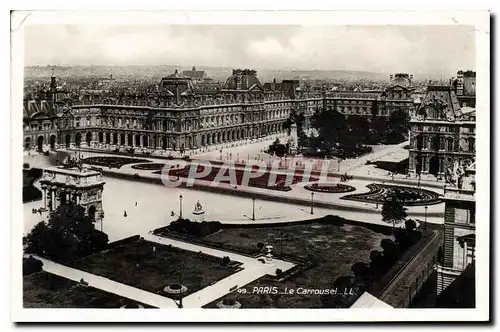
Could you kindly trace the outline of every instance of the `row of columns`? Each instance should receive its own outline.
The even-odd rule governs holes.
[[[52,211],[56,209],[61,203],[57,204],[57,202],[60,198],[60,194],[63,193],[65,198],[65,202],[73,202],[80,205],[81,194],[73,191],[68,190],[64,191],[58,191],[57,189],[45,188],[42,187],[44,200],[44,207]]]
[[[421,166],[421,170],[420,170],[422,174],[428,174],[430,171],[430,161],[432,157],[437,158],[438,164],[438,175],[444,175],[444,156],[428,155],[430,154],[416,155],[411,153],[409,159],[409,172],[413,174],[417,173],[417,162],[419,162]]]

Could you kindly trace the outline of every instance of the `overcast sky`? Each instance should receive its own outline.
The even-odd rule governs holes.
[[[251,26],[166,26],[162,25],[144,26],[52,25],[32,25],[25,28],[25,65],[145,65],[218,66],[256,68],[362,70],[386,73],[402,72],[417,73],[441,72],[446,77],[454,75],[458,69],[475,69],[475,48],[473,27],[461,26]]]

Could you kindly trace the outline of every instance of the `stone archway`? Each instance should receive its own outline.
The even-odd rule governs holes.
[[[438,156],[434,156],[429,159],[429,174],[431,174],[437,176],[437,175],[439,172],[439,160]]]
[[[31,139],[30,137],[26,137],[25,140],[25,149],[28,149],[26,150],[30,149],[31,145]]]
[[[221,133],[219,133],[221,132],[217,133],[217,143],[221,143]]]
[[[49,139],[50,144],[50,148],[51,150],[55,150],[56,137],[55,135],[51,135]]]
[[[75,136],[75,145],[78,147],[80,147],[82,137],[81,133],[77,133]]]
[[[120,145],[124,146],[125,144],[125,134],[121,134],[119,135],[120,137]]]
[[[206,138],[204,133],[201,137],[201,145],[204,146],[205,146],[206,142],[205,143]]]
[[[116,145],[118,144],[118,135],[115,131],[115,133],[113,133],[113,144]]]
[[[70,134],[66,134],[65,137],[65,144],[66,148],[70,148],[71,141],[71,137]]]
[[[92,134],[91,132],[87,132],[86,135],[86,143],[89,148],[91,145],[92,138]]]
[[[61,191],[58,196],[60,204],[61,205],[63,205],[67,203],[67,193],[63,191]]]
[[[149,145],[149,137],[147,135],[143,135],[143,147],[148,147]]]
[[[99,143],[103,143],[104,141],[104,136],[103,132],[99,132],[98,137],[98,139]]]
[[[137,134],[135,136],[135,140],[134,144],[135,143],[134,145],[137,147],[141,146],[140,145],[140,136],[141,135]]]
[[[133,141],[133,136],[132,134],[128,134],[127,136],[127,140],[128,146],[133,147],[134,143],[133,145],[134,142]]]
[[[88,216],[93,220],[97,219],[96,218],[96,207],[93,205],[88,208]]]
[[[167,148],[167,139],[164,135],[162,138],[162,148],[166,150]]]
[[[107,132],[105,136],[106,138],[106,144],[110,144],[111,142],[110,143],[111,139],[111,135],[108,131],[108,134]]]
[[[37,147],[39,151],[42,151],[43,150],[44,138],[43,136],[39,136],[37,140]]]

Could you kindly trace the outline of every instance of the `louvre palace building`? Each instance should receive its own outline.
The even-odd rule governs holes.
[[[474,164],[476,151],[475,133],[476,127],[475,92],[475,72],[469,71],[465,72],[459,71],[456,79],[451,80],[449,84],[429,85],[425,96],[411,114],[410,126],[409,171],[413,175],[430,174],[454,184],[470,165]]]
[[[283,80],[280,84],[276,82],[261,84],[254,69],[234,69],[228,79],[222,84],[218,84],[193,67],[193,71],[175,72],[163,78],[153,88],[149,87],[133,95],[121,93],[81,94],[74,97],[57,84],[56,78],[52,75],[49,87],[40,90],[35,96],[24,97],[24,149],[49,149],[83,147],[90,147],[98,149],[110,149],[167,150],[192,149],[240,140],[259,138],[284,131],[284,125],[292,111],[304,113],[308,125],[313,114],[319,109],[336,110],[345,115],[357,115],[369,118],[378,117],[388,117],[394,110],[401,109],[408,113],[414,106],[412,76],[407,74],[391,75],[387,87],[380,91],[333,91],[311,92],[302,91],[297,80]]]

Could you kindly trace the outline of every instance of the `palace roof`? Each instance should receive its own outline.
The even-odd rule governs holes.
[[[32,118],[38,115],[44,115],[48,117],[52,117],[55,116],[56,111],[51,103],[45,100],[25,100],[23,103],[23,118]]]
[[[232,74],[226,81],[222,89],[229,90],[249,90],[255,87],[260,87],[258,88],[263,89],[262,85],[256,75],[257,72],[255,70],[245,69],[234,69]]]

